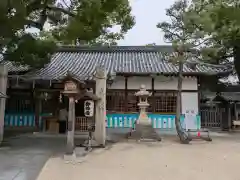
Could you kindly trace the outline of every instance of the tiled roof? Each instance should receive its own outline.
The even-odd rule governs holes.
[[[3,65],[7,66],[8,72],[12,73],[13,72],[25,72],[29,70],[29,67],[28,66],[24,66],[15,64],[12,62],[7,61],[3,61],[3,57],[1,55],[0,57],[0,64]]]
[[[38,79],[58,79],[64,76],[69,72],[71,72],[79,77],[84,80],[91,79],[95,72],[96,67],[99,66],[104,67],[107,71],[107,73],[112,73],[112,72],[124,74],[124,73],[131,74],[176,74],[178,71],[178,67],[171,63],[164,60],[164,52],[172,52],[171,46],[155,46],[151,47],[145,46],[125,46],[103,47],[84,47],[66,47],[59,49],[59,51],[53,55],[50,63],[44,68],[36,72],[31,73],[31,77]],[[195,68],[191,68],[184,64],[184,73],[187,75],[197,75],[210,73],[213,74],[224,73],[230,70],[226,67],[220,66],[216,66],[204,64],[198,64]]]
[[[240,101],[240,93],[238,92],[221,92],[219,95],[225,99],[225,100],[230,101]],[[204,92],[203,95],[204,98],[210,100],[208,101],[213,101],[216,97],[218,93],[216,92]]]

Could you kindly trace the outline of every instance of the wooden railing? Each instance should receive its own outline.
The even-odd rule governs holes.
[[[88,131],[88,127],[90,124],[92,128],[93,126],[93,132],[95,129],[95,123],[93,119],[92,118],[82,117],[76,117],[75,126],[76,131],[86,132]]]
[[[225,113],[225,109],[221,108],[216,108],[214,109],[202,109],[200,110],[201,120],[201,126],[205,128],[220,128],[221,126],[224,115],[223,114]]]

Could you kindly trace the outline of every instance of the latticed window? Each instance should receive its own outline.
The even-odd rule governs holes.
[[[149,106],[147,110],[149,112],[154,112],[154,106],[155,100],[153,99],[156,99],[152,96],[148,97],[148,100]]]
[[[139,109],[137,105],[138,103],[138,98],[134,95],[136,91],[134,91],[128,90],[127,94],[127,98],[125,101],[125,90],[108,90],[106,98],[107,102],[107,110],[111,112],[139,112]],[[150,105],[148,109],[148,112],[163,113],[175,113],[176,111],[176,92],[155,92],[154,96],[150,96],[149,99],[149,103]]]
[[[154,110],[152,111],[159,113],[175,113],[176,111],[176,105],[177,99],[176,92],[156,92],[154,96],[154,100],[153,98],[152,101],[154,104],[152,106]]]
[[[106,107],[108,111],[120,112],[124,112],[125,110],[125,106],[124,108],[125,102],[125,94],[124,90],[110,90],[107,92],[106,99]]]
[[[34,112],[34,101],[30,92],[18,91],[20,92],[9,92],[8,96],[9,95],[11,98],[7,98],[6,101],[6,112],[16,112],[21,113],[19,112],[25,113],[25,112],[29,113],[30,112]]]
[[[52,93],[48,95],[50,97],[46,100],[43,99],[42,102],[42,113],[57,113],[56,110],[58,109],[59,101],[59,94],[57,93]],[[68,105],[66,102],[65,107],[69,106]],[[67,100],[66,96],[65,98],[64,96],[64,100]]]
[[[135,95],[135,92],[137,91],[128,91],[127,100],[127,112],[138,112],[138,110],[139,110],[137,105],[138,103],[138,99]]]

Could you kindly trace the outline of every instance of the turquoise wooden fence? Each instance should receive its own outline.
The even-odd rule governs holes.
[[[137,114],[107,114],[107,127],[110,128],[130,128],[134,127],[134,124],[136,120],[137,120],[139,115]]]
[[[35,127],[36,125],[35,118],[35,114],[33,113],[7,113],[5,114],[4,125],[7,127]],[[42,125],[42,121],[41,116],[50,115],[48,114],[43,114],[41,115],[40,116],[39,123],[40,127]]]
[[[139,114],[107,114],[106,119],[106,127],[109,128],[130,128],[134,127],[134,123],[138,118]],[[14,114],[10,113],[12,114],[5,114],[5,126],[8,127],[35,127],[36,125],[35,118],[35,114],[33,113],[28,113],[22,114],[18,113]],[[167,115],[153,114],[149,113],[148,116],[150,119],[152,123],[153,128],[171,130],[175,129],[175,115]],[[195,122],[197,129],[201,129],[201,120],[200,115],[196,116]],[[181,119],[181,123],[183,128],[185,128],[184,118],[182,115]],[[42,120],[40,115],[39,123],[40,127],[42,124]],[[45,115],[47,114],[41,114],[43,115],[41,116]]]
[[[107,122],[106,127],[109,128],[130,128],[134,127],[134,123],[138,118],[139,115],[137,114],[107,114],[107,118],[106,120]],[[151,114],[149,112],[148,116],[151,121],[153,128],[161,129],[172,130],[176,128],[175,125],[175,115],[169,115]],[[197,115],[195,121],[196,129],[200,129],[201,127],[201,119],[199,115]],[[184,129],[185,129],[185,127],[184,116],[181,116],[181,124]]]

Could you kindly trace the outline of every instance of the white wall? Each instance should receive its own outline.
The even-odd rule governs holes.
[[[198,93],[196,92],[182,92],[182,111],[183,115],[186,111],[192,111],[192,110],[196,113],[198,113],[199,108],[197,107],[199,107],[198,100]]]
[[[128,80],[128,89],[139,89],[142,83],[143,84],[145,85],[147,89],[152,89],[152,78],[150,77],[129,77]]]
[[[159,90],[176,90],[177,88],[177,78],[175,77],[171,77],[159,76],[155,78],[154,83],[154,89]],[[128,89],[139,89],[140,85],[143,84],[145,85],[147,89],[151,89],[152,79],[151,77],[138,77],[134,76],[136,77],[129,77],[128,80]],[[197,78],[193,77],[185,77],[183,81],[183,89],[186,90],[197,90]],[[124,77],[121,77],[117,76],[110,88],[111,89],[124,89],[125,87],[125,81]]]
[[[114,80],[114,81],[110,87],[109,89],[125,89],[125,78],[121,76],[117,76]]]

